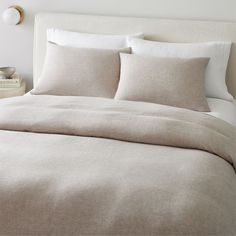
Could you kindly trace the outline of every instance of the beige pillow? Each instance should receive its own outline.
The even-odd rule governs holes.
[[[47,53],[42,74],[36,87],[31,93],[34,94],[60,95],[67,96],[89,96],[113,98],[115,95],[118,85],[120,74],[120,57],[119,52],[130,52],[129,48],[122,50],[98,49],[76,48],[62,46],[56,45],[52,43],[48,43],[47,48]]]
[[[205,74],[205,70],[209,60],[208,58],[194,58],[190,59],[170,58],[159,58],[155,57],[131,55],[121,54],[121,77],[115,99],[141,101],[161,104],[190,109],[198,111],[209,111],[209,107],[205,95],[204,86]]]

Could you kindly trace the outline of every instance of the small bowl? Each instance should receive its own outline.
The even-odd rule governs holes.
[[[1,73],[2,71],[1,75],[6,76],[4,77],[9,78],[16,72],[16,68],[14,67],[1,67],[0,70]]]

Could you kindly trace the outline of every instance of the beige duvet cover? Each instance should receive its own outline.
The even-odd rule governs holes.
[[[236,235],[236,176],[234,167],[236,166],[236,128],[221,120],[202,113],[187,110],[147,103],[120,101],[98,98],[45,96],[40,95],[8,99],[0,101],[0,235],[159,235]]]

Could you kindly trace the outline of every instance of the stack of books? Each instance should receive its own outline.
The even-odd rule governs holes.
[[[15,74],[10,78],[8,79],[0,79],[0,88],[20,88],[22,83],[22,78],[19,76],[21,75]]]

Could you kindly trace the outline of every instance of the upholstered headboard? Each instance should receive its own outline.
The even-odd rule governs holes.
[[[57,28],[76,31],[85,32],[107,34],[127,34],[139,32],[144,32],[147,39],[171,42],[195,42],[218,41],[229,41],[233,42],[231,54],[227,74],[227,84],[230,92],[236,97],[236,22],[208,22],[200,21],[178,20],[172,20],[148,18],[115,17],[107,16],[98,16],[74,14],[54,13],[41,13],[36,16],[35,23],[34,48],[34,84],[36,84],[41,73],[46,51],[46,32],[47,28]]]

